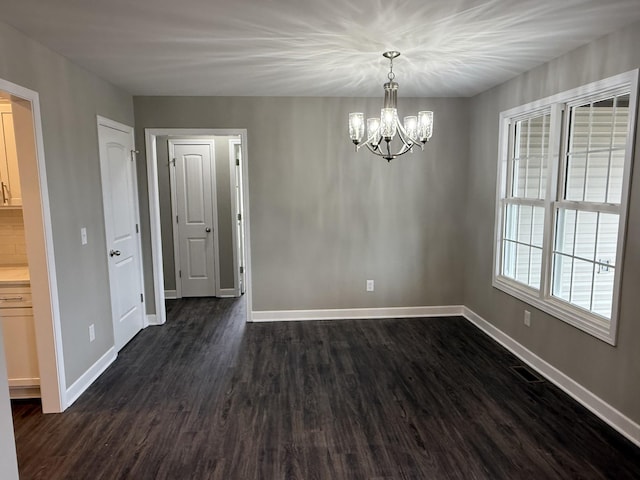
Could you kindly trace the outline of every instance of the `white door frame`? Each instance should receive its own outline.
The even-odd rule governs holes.
[[[239,135],[242,141],[242,157],[244,161],[242,182],[245,222],[245,289],[247,322],[251,322],[252,305],[250,231],[247,139],[247,129],[204,129],[156,128],[146,128],[145,133],[146,159],[149,205],[150,226],[156,317],[157,324],[162,324],[166,322],[165,298],[163,268],[161,226],[159,203],[158,172],[156,142],[157,136],[224,136]]]
[[[168,150],[170,157],[174,154],[173,146],[177,144],[199,142],[205,141],[211,144],[211,176],[212,180],[213,236],[214,275],[215,287],[214,296],[220,297],[219,237],[218,226],[217,189],[217,180],[216,167],[215,148],[214,137],[208,138],[203,137],[197,138],[179,137],[181,138],[169,138]],[[177,298],[182,298],[182,288],[179,273],[181,269],[179,238],[177,224],[172,221],[177,215],[177,193],[175,161],[169,171],[171,196],[172,222],[172,226],[174,249],[174,261],[175,269],[176,293]]]
[[[23,211],[27,241],[27,253],[29,265],[35,324],[36,346],[38,358],[42,407],[44,413],[58,413],[64,411],[68,406],[66,381],[64,369],[63,352],[56,269],[53,244],[53,237],[45,159],[39,93],[10,82],[0,79],[0,90],[30,102],[35,140],[35,162],[19,160],[21,185],[39,185],[38,189],[23,188],[23,205],[28,206]]]
[[[142,262],[142,255],[141,236],[139,233],[140,220],[139,201],[136,160],[135,137],[134,128],[102,116],[97,115],[97,124],[98,138],[100,143],[100,127],[103,126],[117,130],[127,134],[131,136],[132,144],[132,150],[130,153],[134,164],[132,169],[133,175],[132,182],[134,205],[135,222],[138,226],[138,230],[137,239],[135,243],[137,251],[138,270],[140,274],[139,288],[141,293],[144,293],[144,272]],[[142,330],[148,326],[145,302],[141,301],[142,317]],[[101,183],[106,177],[106,166],[104,162],[108,160],[100,155]],[[104,216],[105,232],[105,238],[107,249],[110,241],[105,217]],[[114,341],[117,347],[115,328],[115,313],[112,311],[112,319],[114,331]],[[111,297],[111,278],[109,295],[111,306],[113,300]],[[111,277],[111,266],[109,263],[108,273]],[[102,208],[107,208],[105,203]]]

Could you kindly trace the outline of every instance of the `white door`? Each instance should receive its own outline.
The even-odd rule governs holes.
[[[176,234],[174,238],[179,287],[177,295],[185,297],[216,296],[216,271],[215,267],[216,235],[214,228],[216,224],[216,210],[214,144],[213,140],[173,140],[169,140],[169,150],[173,163],[173,173],[175,185],[175,199],[174,212],[176,219]]]
[[[115,346],[118,351],[144,327],[143,278],[141,263],[141,251],[138,225],[139,221],[133,129],[109,120],[98,117],[98,130],[106,241],[112,312],[115,342]]]
[[[245,284],[244,273],[245,269],[244,230],[244,212],[242,182],[242,150],[240,142],[234,142],[233,146],[234,148],[235,169],[234,182],[236,213],[236,246],[238,262],[237,269],[238,267],[239,291],[240,295],[245,293]]]

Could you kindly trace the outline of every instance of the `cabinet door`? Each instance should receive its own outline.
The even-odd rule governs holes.
[[[18,206],[22,205],[22,200],[20,183],[19,179],[18,164],[13,116],[11,112],[11,108],[9,104],[0,104],[0,181],[2,184],[0,186],[3,190],[0,194],[0,204],[7,206]]]
[[[0,315],[2,325],[9,383],[10,387],[23,387],[36,386],[40,384],[39,372],[35,338],[34,318],[31,308],[1,308]]]

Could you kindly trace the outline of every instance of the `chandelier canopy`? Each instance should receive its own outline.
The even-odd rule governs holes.
[[[383,85],[385,94],[383,107],[381,110],[380,117],[368,118],[366,122],[366,139],[363,143],[365,136],[365,127],[364,114],[359,112],[349,114],[349,135],[356,147],[356,151],[365,146],[373,153],[389,161],[411,151],[417,144],[423,151],[425,143],[431,138],[433,130],[433,111],[420,111],[417,116],[406,116],[403,123],[400,122],[397,110],[397,101],[398,83],[394,82],[395,76],[393,69],[393,60],[399,56],[401,52],[393,51],[387,51],[382,55],[390,61],[390,70],[388,74],[389,81]],[[392,154],[391,147],[391,141],[397,136],[401,143],[397,151]]]

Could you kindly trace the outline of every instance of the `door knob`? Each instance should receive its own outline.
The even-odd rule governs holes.
[[[208,234],[209,233],[211,232],[211,228],[210,227],[206,227],[205,230]]]
[[[110,250],[109,254],[110,256],[111,257],[116,256],[120,256],[121,254],[122,253],[118,250]]]

